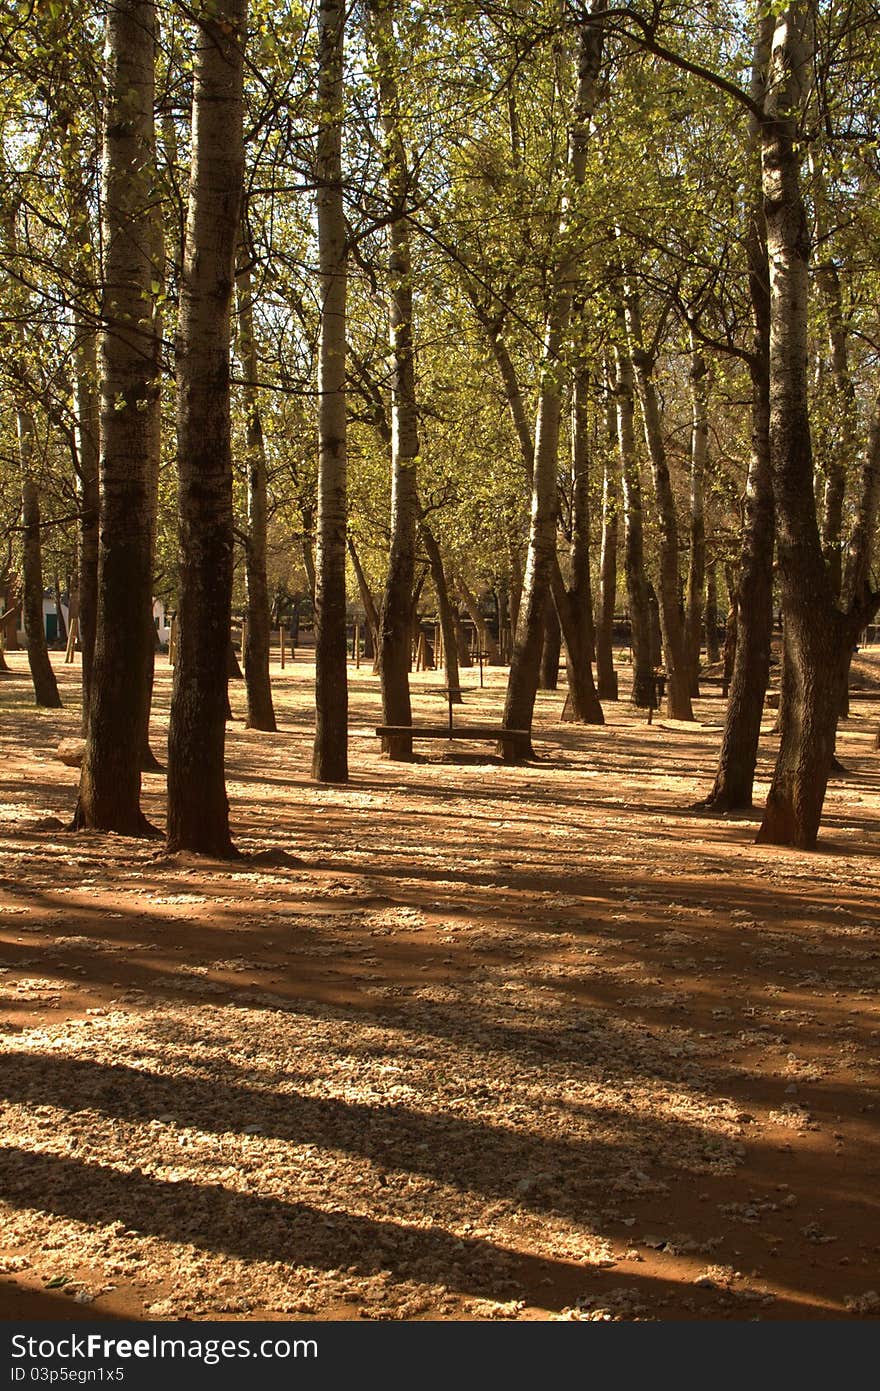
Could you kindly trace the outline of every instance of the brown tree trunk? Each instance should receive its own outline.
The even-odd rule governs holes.
[[[554,608],[548,606],[545,617],[544,632],[539,675],[539,690],[555,691],[558,686],[559,669],[562,647],[562,632],[558,617]]]
[[[631,702],[639,708],[651,708],[654,689],[648,584],[644,564],[643,513],[641,485],[635,447],[633,385],[632,365],[628,354],[618,343],[615,347],[615,388],[624,513],[624,569],[631,624],[632,678]]]
[[[556,565],[557,471],[561,408],[559,361],[568,329],[577,267],[577,255],[569,234],[570,205],[567,196],[563,201],[559,225],[560,243],[565,249],[553,275],[545,330],[535,435],[529,548],[502,722],[503,728],[530,732],[520,740],[507,740],[497,746],[500,757],[514,759],[532,754],[530,733],[537,689],[548,588]],[[579,34],[577,88],[569,136],[568,173],[574,185],[583,184],[590,122],[597,97],[603,45],[602,21],[582,21]],[[585,676],[578,637],[572,629],[570,655],[576,682]],[[582,693],[577,684],[572,694],[576,719],[590,717],[579,705]],[[565,604],[556,607],[561,621],[565,626]],[[586,621],[592,623],[591,610]]]
[[[277,728],[270,678],[271,610],[267,577],[268,469],[257,386],[258,370],[250,270],[242,253],[236,282],[238,303],[239,355],[246,384],[243,390],[246,419],[247,531],[244,549],[246,593],[246,626],[243,655],[247,705],[246,727],[273,733]]]
[[[657,509],[659,564],[659,610],[667,668],[667,713],[670,718],[688,721],[694,718],[691,704],[689,668],[680,599],[677,516],[664,443],[652,361],[644,346],[639,296],[630,290],[625,296],[625,311],[630,350],[641,407],[646,442],[651,465]]]
[[[179,634],[170,719],[168,775],[168,846],[172,852],[183,849],[220,857],[233,856],[224,773],[226,706],[226,663],[230,632],[233,538],[229,387],[230,308],[234,281],[234,258],[239,228],[244,164],[242,125],[243,46],[245,41],[246,0],[217,0],[209,16],[198,19],[193,98],[191,181],[177,343],[180,573]]]
[[[500,665],[501,657],[499,647],[479,609],[476,597],[459,574],[455,578],[456,587],[467,609],[468,614],[476,629],[481,649],[484,653],[486,662],[490,665]]]
[[[589,468],[587,410],[587,383],[585,371],[579,367],[574,372],[572,396],[571,441],[572,529],[570,552],[571,581],[568,587],[564,586],[556,556],[551,572],[551,584],[554,603],[561,622],[565,642],[568,694],[562,717],[575,722],[603,724],[604,717],[593,680],[592,661],[595,645],[590,570]]]
[[[99,467],[100,395],[98,390],[97,337],[91,325],[77,323],[75,344],[74,400],[79,478],[79,556],[78,620],[82,681],[82,733],[86,734],[91,695],[97,615],[99,532]]]
[[[706,805],[721,811],[751,807],[762,716],[769,675],[772,626],[774,512],[770,450],[770,398],[769,375],[770,329],[770,285],[761,206],[757,198],[750,210],[746,243],[753,324],[753,342],[749,366],[751,381],[751,456],[746,488],[738,588],[735,610],[736,640],[719,762],[713,788]],[[766,21],[759,33],[753,64],[752,93],[760,101],[766,76],[772,22]]]
[[[353,538],[349,537],[347,544],[349,553],[355,573],[362,605],[364,609],[368,630],[372,638],[374,652],[378,650],[379,632],[379,613],[360,561]],[[372,656],[373,652],[368,653],[365,649],[365,656]]]
[[[104,132],[104,268],[101,311],[100,494],[97,617],[88,723],[74,825],[138,836],[152,831],[140,810],[141,763],[148,716],[148,684],[154,644],[147,625],[152,587],[151,501],[153,444],[158,410],[158,346],[152,317],[155,306],[152,226],[155,191],[155,137],[153,116],[156,18],[153,0],[124,0],[107,11],[107,52],[110,57],[109,95]]]
[[[705,600],[705,616],[704,623],[706,638],[707,661],[711,664],[717,663],[721,656],[718,635],[718,604],[717,581],[717,562],[711,561],[707,568]]]
[[[458,657],[458,644],[455,618],[450,600],[442,557],[439,546],[430,527],[423,519],[419,528],[429,563],[431,576],[437,598],[440,623],[443,639],[443,650],[446,686],[453,703],[462,703]]]
[[[347,617],[345,571],[347,514],[346,345],[347,242],[343,197],[342,172],[343,70],[345,0],[321,0],[319,12],[318,97],[319,120],[316,169],[319,256],[320,332],[318,363],[319,443],[317,551],[315,598],[316,670],[316,726],[311,776],[319,781],[341,783],[348,781]]]
[[[19,448],[21,456],[29,460],[22,484],[22,515],[23,531],[22,554],[23,588],[23,613],[28,661],[34,689],[36,705],[45,708],[60,708],[62,703],[48,651],[43,606],[44,590],[42,568],[40,507],[38,485],[29,472],[33,445],[33,423],[28,413],[18,410]]]
[[[815,846],[833,753],[843,667],[849,643],[848,624],[835,606],[821,544],[815,508],[807,380],[807,325],[809,237],[800,184],[797,118],[811,55],[805,6],[791,5],[779,18],[773,40],[768,92],[761,129],[762,177],[770,279],[770,448],[777,522],[777,542],[785,631],[784,658],[791,689],[782,724],[780,748],[758,841],[810,849]]]
[[[604,454],[602,506],[602,532],[599,573],[599,591],[596,626],[596,666],[598,695],[600,699],[618,700],[618,678],[613,666],[613,631],[617,589],[617,558],[620,508],[618,471],[615,452],[616,434],[616,418],[612,386],[609,381],[607,390],[608,408],[608,438]]]
[[[409,176],[396,76],[398,57],[394,32],[394,0],[369,0],[370,40],[376,57],[379,110],[384,137],[387,196],[390,212],[388,231],[388,297],[391,361],[392,441],[391,540],[388,570],[381,612],[379,657],[384,724],[408,727],[412,722],[409,682],[412,640],[412,600],[415,570],[415,543],[418,514],[416,463],[419,453],[414,364],[412,270],[409,222]],[[408,735],[385,738],[382,747],[391,759],[408,760],[412,758],[412,739]]]
[[[704,478],[708,455],[708,367],[692,338],[691,349],[692,426],[691,440],[690,541],[686,596],[685,631],[686,650],[690,676],[690,691],[692,696],[699,696],[699,673],[702,636],[706,548],[704,502]]]

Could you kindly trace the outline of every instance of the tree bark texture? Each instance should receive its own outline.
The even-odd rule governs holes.
[[[835,604],[822,550],[813,491],[813,461],[808,408],[807,333],[809,235],[800,184],[797,119],[811,55],[805,6],[791,5],[778,17],[773,38],[768,92],[761,129],[762,182],[770,279],[770,447],[776,515],[778,562],[785,628],[784,660],[790,681],[781,732],[781,742],[758,842],[814,848],[833,754],[844,659],[848,649],[847,625]]]
[[[625,312],[629,345],[641,408],[646,443],[651,466],[657,510],[659,561],[658,596],[663,643],[667,665],[667,713],[670,718],[692,720],[689,667],[680,597],[677,515],[668,466],[652,362],[644,346],[639,296],[631,290],[625,294]]]
[[[708,366],[692,339],[690,376],[692,397],[691,464],[690,493],[690,543],[686,592],[685,635],[690,677],[691,696],[699,695],[699,674],[703,619],[703,594],[705,578],[706,544],[704,499],[704,481],[708,455],[709,424],[708,419]]]
[[[707,661],[711,664],[717,663],[720,658],[720,650],[718,634],[718,597],[717,562],[713,560],[707,566],[705,601],[705,616],[704,623],[706,638]]]
[[[319,11],[318,94],[319,123],[316,168],[319,263],[320,333],[318,359],[319,445],[315,620],[316,652],[316,726],[311,775],[318,781],[340,783],[348,781],[348,727],[346,565],[347,489],[346,402],[346,331],[347,245],[342,183],[343,68],[345,0],[321,0]]]
[[[75,825],[135,835],[151,831],[140,810],[141,763],[149,708],[148,684],[154,644],[147,624],[152,586],[151,496],[153,444],[157,431],[159,362],[154,321],[153,206],[155,194],[154,70],[156,15],[153,0],[120,0],[107,11],[106,52],[109,68],[103,171],[104,258],[100,342],[100,517],[96,632],[88,720]]]
[[[180,582],[179,633],[170,719],[168,779],[168,847],[174,851],[183,849],[220,857],[233,855],[224,772],[227,650],[229,646],[233,543],[229,389],[230,309],[234,280],[234,257],[239,230],[244,166],[242,123],[243,50],[245,42],[246,0],[217,0],[199,13],[194,77],[191,175],[177,342]]]
[[[589,467],[586,372],[578,366],[573,373],[571,419],[571,471],[572,523],[570,553],[570,583],[566,588],[562,583],[556,556],[550,577],[555,607],[562,621],[565,639],[568,694],[563,717],[575,722],[603,724],[604,717],[593,680],[592,661],[595,644],[590,569]]]
[[[598,699],[618,700],[618,678],[613,666],[613,633],[617,586],[617,561],[620,505],[619,490],[619,470],[616,464],[616,416],[612,385],[609,381],[607,389],[608,413],[608,437],[604,454],[602,503],[602,529],[599,574],[599,590],[596,623],[596,666]]]
[[[412,640],[412,600],[415,565],[415,541],[418,516],[417,467],[419,444],[414,365],[412,267],[409,224],[406,219],[409,200],[408,164],[396,81],[397,52],[393,25],[394,0],[369,0],[370,36],[374,56],[380,118],[383,132],[386,190],[390,212],[387,271],[391,373],[391,538],[388,569],[381,610],[379,659],[384,724],[408,727],[412,722],[409,682]],[[412,739],[408,736],[393,736],[383,740],[383,749],[391,759],[408,760],[412,758]]]
[[[766,239],[764,231],[760,181],[756,170],[754,195],[749,211],[746,244],[753,329],[749,368],[751,384],[751,455],[745,495],[740,565],[735,610],[736,639],[718,768],[708,805],[723,811],[751,807],[761,724],[770,667],[772,626],[774,515],[770,436],[770,342],[771,308]],[[759,28],[753,59],[752,94],[757,102],[763,102],[773,24],[768,15]]]
[[[247,706],[246,727],[272,733],[277,729],[270,679],[271,605],[268,591],[267,568],[268,470],[257,385],[258,367],[253,315],[253,302],[250,270],[243,257],[236,280],[238,307],[238,351],[246,384],[243,390],[246,419],[247,531],[245,544],[246,630],[243,655]]]
[[[543,347],[535,433],[529,546],[502,722],[504,729],[531,730],[539,674],[545,608],[556,556],[557,497],[557,464],[562,398],[561,394],[562,354],[569,323],[578,266],[577,246],[571,232],[569,195],[565,196],[560,214],[559,241],[562,250],[551,284]],[[579,26],[577,86],[569,138],[567,177],[574,186],[584,183],[589,125],[596,104],[603,46],[602,21],[587,18]],[[530,733],[526,739],[506,741],[498,746],[498,755],[509,760],[532,754]],[[577,662],[582,655],[573,636],[572,662]],[[564,605],[556,608],[564,627],[566,616]],[[576,718],[587,718],[584,711],[575,707]]]
[[[615,389],[624,514],[624,570],[631,625],[632,678],[631,702],[637,707],[648,708],[652,706],[654,688],[648,588],[644,559],[643,510],[641,483],[635,445],[634,414],[634,392],[632,364],[625,347],[619,342],[615,347]]]
[[[39,490],[29,462],[24,471],[22,486],[22,516],[23,532],[22,555],[23,587],[23,616],[28,660],[34,691],[36,705],[45,708],[60,708],[62,703],[48,651],[43,610],[44,586],[43,582]],[[28,412],[18,410],[19,449],[21,458],[31,460],[33,449],[33,422]]]
[[[97,337],[91,325],[80,322],[76,327],[74,350],[74,407],[75,411],[80,515],[78,545],[78,625],[81,654],[82,702],[82,732],[86,734],[91,696],[97,619],[99,531],[100,392],[98,386]]]
[[[453,608],[450,598],[442,556],[439,545],[429,525],[423,519],[420,525],[421,537],[428,559],[431,576],[437,598],[440,623],[442,635],[445,677],[447,689],[454,704],[462,703],[458,657],[458,636]],[[418,623],[416,614],[416,628]]]
[[[555,608],[548,606],[545,615],[544,633],[539,674],[539,689],[551,691],[555,691],[558,686],[559,669],[562,647],[562,631]]]

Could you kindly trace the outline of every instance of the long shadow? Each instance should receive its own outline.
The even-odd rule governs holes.
[[[134,1172],[128,1173],[66,1157],[24,1151],[0,1146],[0,1185],[8,1203],[58,1214],[93,1226],[121,1221],[138,1231],[206,1250],[247,1259],[334,1270],[343,1262],[365,1276],[389,1270],[397,1279],[437,1283],[461,1292],[490,1297],[498,1290],[499,1277],[537,1285],[540,1275],[566,1280],[575,1288],[584,1282],[584,1266],[558,1259],[537,1258],[480,1239],[457,1236],[444,1228],[418,1226],[235,1191],[214,1183],[199,1184],[186,1179],[171,1184]]]
[[[389,1169],[417,1173],[496,1197],[515,1197],[524,1207],[554,1207],[574,1218],[582,1217],[585,1203],[595,1200],[596,1182],[630,1164],[644,1164],[644,1152],[666,1144],[695,1158],[717,1155],[720,1138],[683,1119],[640,1118],[606,1107],[591,1108],[589,1118],[599,1133],[585,1141],[541,1138],[525,1130],[472,1121],[460,1115],[417,1110],[393,1102],[370,1104],[309,1095],[285,1083],[280,1091],[236,1085],[225,1060],[215,1079],[156,1074],[129,1066],[34,1054],[6,1055],[0,1092],[9,1103],[52,1105],[71,1112],[97,1111],[109,1117],[144,1123],[166,1114],[184,1117],[186,1124],[207,1133],[243,1132],[248,1125],[258,1124],[263,1135],[298,1145],[311,1144],[361,1155]],[[523,1195],[521,1184],[536,1168],[553,1178],[552,1200]],[[721,1147],[727,1154],[731,1143],[724,1140]],[[620,1140],[607,1138],[622,1132]]]

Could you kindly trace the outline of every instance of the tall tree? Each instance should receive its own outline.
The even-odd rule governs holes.
[[[247,479],[247,528],[244,541],[247,617],[243,656],[247,703],[247,727],[271,732],[277,729],[269,672],[271,616],[267,577],[268,475],[266,449],[257,386],[258,370],[250,263],[243,248],[237,278],[238,310],[238,351],[245,380],[243,395],[246,416],[245,429]]]
[[[347,505],[346,393],[345,388],[346,338],[347,241],[342,182],[343,69],[345,0],[321,0],[319,15],[318,141],[316,167],[320,284],[320,338],[318,364],[319,421],[319,451],[315,615],[316,647],[316,723],[312,775],[318,781],[343,782],[348,780],[348,725],[346,595],[345,576]]]
[[[563,199],[559,228],[562,251],[554,271],[544,335],[534,445],[531,515],[527,561],[502,722],[505,729],[530,731],[538,683],[545,610],[556,553],[558,451],[562,405],[561,361],[572,309],[578,252],[571,235],[571,193]],[[573,188],[583,182],[590,119],[597,99],[603,42],[602,20],[591,15],[579,25],[576,93],[569,136],[567,173]],[[507,740],[498,751],[505,758],[519,758],[531,752],[531,736],[518,741]]]
[[[153,201],[155,197],[155,6],[152,0],[118,0],[107,11],[106,34],[107,93],[104,128],[103,181],[104,260],[102,286],[100,358],[100,512],[97,623],[87,730],[74,825],[138,836],[151,830],[140,810],[141,764],[148,711],[148,683],[153,641],[146,622],[152,587],[151,469],[158,403],[157,340],[153,323]]]
[[[807,375],[807,332],[809,236],[800,176],[799,122],[812,64],[811,15],[806,3],[789,5],[777,18],[771,49],[770,72],[761,125],[762,181],[770,279],[770,447],[776,515],[777,546],[784,619],[783,681],[787,688],[779,751],[758,840],[765,843],[790,844],[809,849],[815,846],[832,758],[841,691],[855,637],[877,604],[865,581],[845,613],[838,609],[823,553],[815,505]],[[865,469],[862,495],[871,494],[873,481]]]
[[[409,681],[412,641],[412,599],[415,570],[415,545],[418,516],[417,465],[420,451],[415,386],[412,262],[409,220],[410,180],[397,77],[398,54],[394,30],[394,0],[369,0],[369,34],[375,68],[379,110],[384,140],[384,170],[388,216],[387,288],[390,342],[391,408],[391,538],[388,569],[381,610],[379,660],[385,724],[408,727],[412,722]],[[393,759],[409,760],[413,754],[410,736],[393,736],[383,741],[386,753]]]
[[[225,857],[233,855],[224,772],[227,661],[229,647],[233,541],[229,379],[230,375],[230,312],[244,173],[243,116],[243,76],[247,0],[205,0],[194,13],[197,30],[193,96],[191,173],[177,340],[180,583],[179,632],[169,728],[168,791],[168,847]]]

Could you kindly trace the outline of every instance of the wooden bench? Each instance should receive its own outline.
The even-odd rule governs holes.
[[[512,745],[531,738],[528,731],[477,725],[451,727],[447,725],[403,726],[380,725],[375,728],[375,732],[378,737],[407,737],[413,739],[483,741],[500,742],[505,745]]]

